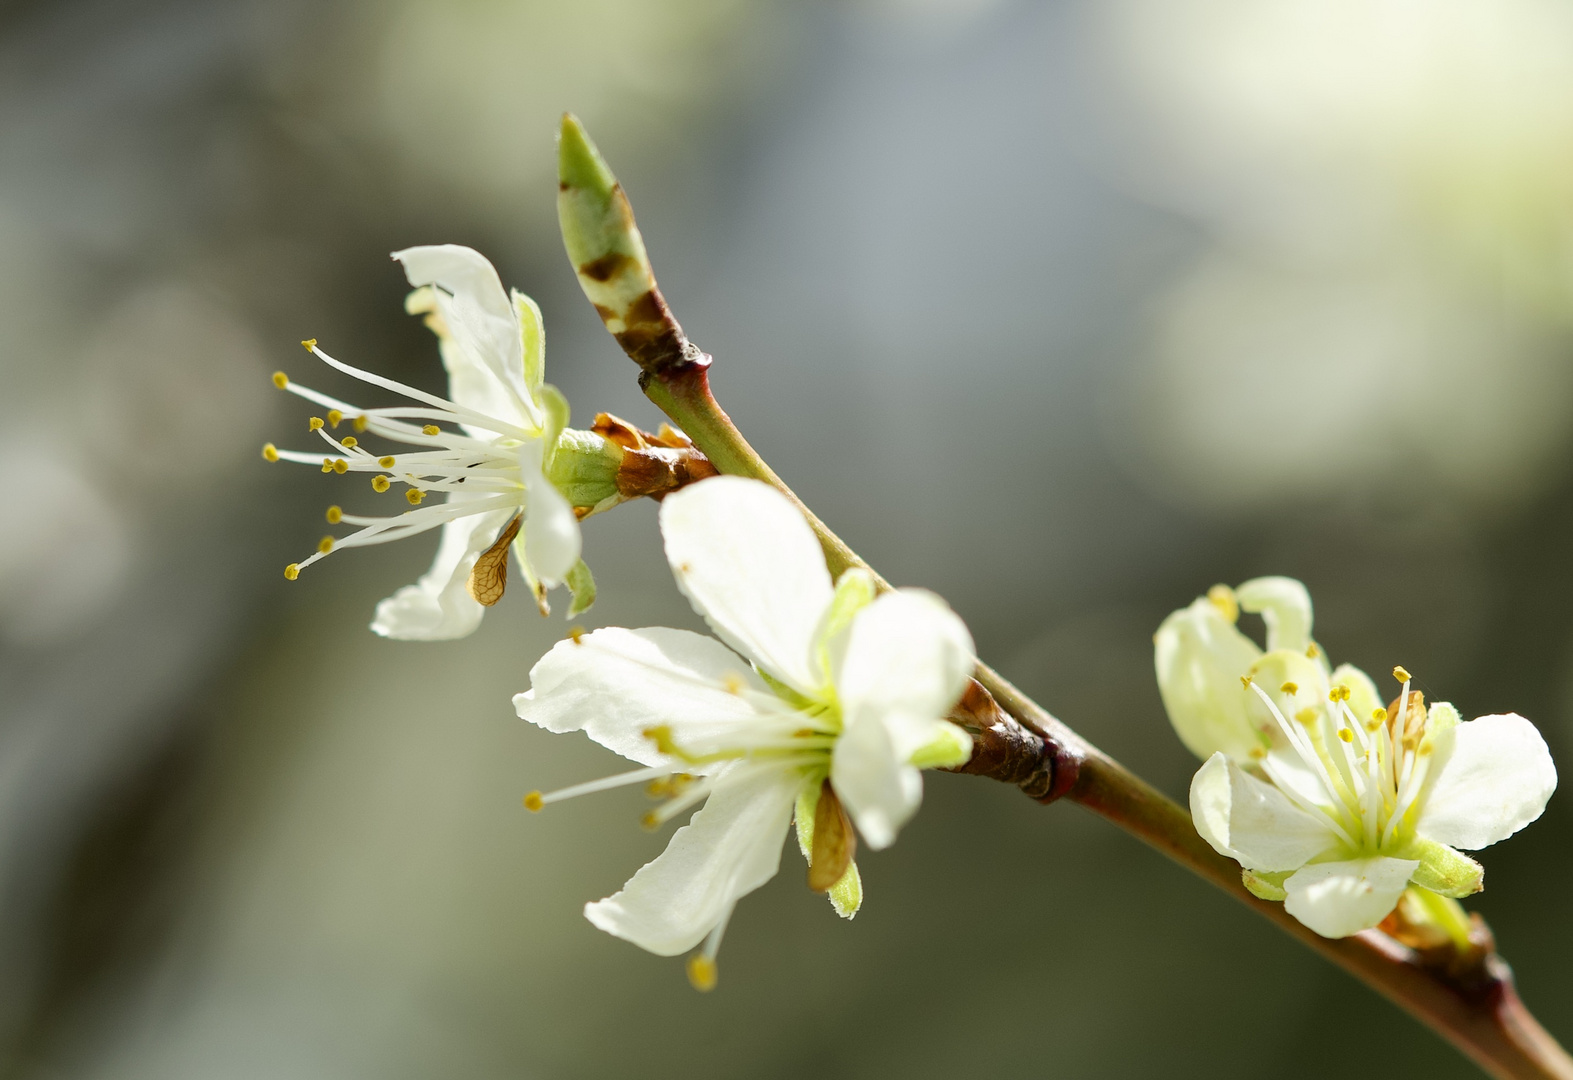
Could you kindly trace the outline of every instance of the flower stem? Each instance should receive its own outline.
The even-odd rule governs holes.
[[[1573,1060],[1533,1016],[1517,995],[1508,965],[1488,947],[1463,969],[1433,963],[1375,929],[1344,939],[1325,939],[1297,922],[1281,904],[1260,900],[1244,889],[1237,864],[1217,854],[1197,833],[1186,810],[1082,738],[981,661],[974,676],[1009,717],[1042,739],[1054,780],[1049,794],[1021,785],[1042,802],[1062,795],[1120,827],[1230,895],[1374,989],[1440,1034],[1489,1074],[1502,1080],[1573,1080]],[[721,472],[752,477],[772,484],[798,504],[819,539],[833,576],[854,565],[869,570],[882,590],[891,587],[803,504],[744,438],[716,400],[709,387],[708,357],[647,372],[640,379],[646,394],[678,425]],[[1018,782],[1015,774],[998,778]]]

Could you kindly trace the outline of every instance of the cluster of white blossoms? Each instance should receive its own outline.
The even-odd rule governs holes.
[[[732,476],[700,482],[666,498],[659,513],[666,554],[679,586],[722,641],[675,628],[603,629],[559,642],[531,671],[531,689],[514,697],[519,716],[552,732],[579,731],[643,767],[604,779],[525,799],[532,809],[566,798],[629,784],[650,784],[668,799],[646,819],[652,827],[704,802],[659,857],[639,870],[619,892],[584,909],[593,925],[660,955],[675,955],[705,944],[688,962],[690,980],[701,990],[714,985],[716,952],[736,902],[777,874],[784,835],[794,815],[811,887],[828,893],[837,911],[850,919],[862,901],[852,825],[872,849],[885,848],[920,805],[922,768],[962,765],[971,755],[971,737],[944,717],[960,697],[974,663],[972,641],[963,623],[936,595],[903,588],[876,597],[871,576],[853,568],[833,584],[818,543],[799,509],[767,484]]]
[[[1462,897],[1482,889],[1483,869],[1458,849],[1477,850],[1503,840],[1540,816],[1557,783],[1548,747],[1532,723],[1517,714],[1491,715],[1464,722],[1450,703],[1425,704],[1406,670],[1393,669],[1401,690],[1386,707],[1370,677],[1349,664],[1333,669],[1312,637],[1312,603],[1302,583],[1283,577],[1256,578],[1232,590],[1221,585],[1164,621],[1155,638],[1157,679],[1170,720],[1187,747],[1206,760],[1191,783],[1190,804],[1197,831],[1220,853],[1241,863],[1246,887],[1263,899],[1282,901],[1294,918],[1324,937],[1343,937],[1381,924],[1405,895]],[[1261,614],[1267,628],[1266,652],[1237,629],[1239,610]]]
[[[454,245],[412,247],[395,253],[415,289],[405,305],[436,333],[450,388],[447,400],[346,364],[320,350],[315,339],[302,342],[311,353],[335,370],[413,400],[415,405],[362,409],[274,374],[275,384],[325,408],[325,417],[312,417],[309,426],[325,443],[317,453],[264,447],[264,458],[320,465],[323,473],[370,473],[373,490],[383,494],[398,482],[413,509],[392,516],[356,516],[330,507],[327,521],[360,527],[347,537],[323,537],[315,554],[285,568],[288,579],[336,549],[385,543],[441,528],[441,538],[433,565],[420,580],[379,603],[371,628],[382,636],[434,641],[462,637],[476,630],[486,606],[496,602],[505,587],[510,547],[544,613],[546,590],[565,582],[587,598],[594,589],[580,559],[581,539],[575,508],[546,477],[568,419],[567,402],[544,381],[544,333],[540,312],[529,296],[506,293],[492,264],[473,249]],[[381,455],[361,446],[358,436],[368,433],[412,449]],[[441,493],[446,498],[423,505],[428,496]],[[346,423],[356,435],[335,434]]]

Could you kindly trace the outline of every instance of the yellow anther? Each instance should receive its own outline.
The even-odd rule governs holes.
[[[284,571],[284,575],[286,579],[292,581],[297,579],[299,574],[299,564],[292,563],[287,565]]]
[[[378,475],[372,478],[372,486],[374,490],[379,493],[386,492],[390,486],[390,481],[388,477],[382,475]]]
[[[317,339],[313,338],[314,339],[304,339],[301,343],[308,352],[312,351],[317,346]]]
[[[1352,692],[1348,686],[1341,684],[1336,684],[1329,690],[1329,700],[1335,702],[1349,700]]]
[[[262,455],[265,460],[271,462],[276,462],[280,459],[276,446],[271,443],[265,443],[262,449]]]
[[[1250,757],[1254,760],[1264,760],[1267,756],[1268,752],[1265,748],[1258,746],[1250,749]]]
[[[542,793],[538,790],[527,793],[523,798],[523,805],[532,812],[538,812],[544,807],[544,801]]]
[[[717,985],[718,971],[715,961],[701,954],[695,954],[688,959],[686,967],[689,982],[694,989],[701,992],[709,992]]]
[[[1385,723],[1388,717],[1387,710],[1383,707],[1378,707],[1372,710],[1371,717],[1372,721],[1379,724]]]
[[[327,414],[327,419],[330,425],[335,428],[342,422],[343,418],[342,412],[336,409],[330,409]]]
[[[344,459],[340,458],[333,461],[332,465],[333,471],[339,474],[344,474],[348,469],[348,462]]]
[[[332,473],[334,466],[333,459],[329,458],[323,458],[322,473]]]
[[[583,626],[575,625],[569,629],[568,634],[569,639],[576,645],[581,645],[586,632]]]
[[[725,690],[732,695],[740,695],[745,688],[746,684],[741,676],[734,672],[728,672],[724,678],[723,683]]]
[[[1310,659],[1315,659],[1319,657],[1320,653],[1318,646],[1314,643],[1312,643],[1307,647],[1305,655]]]
[[[413,505],[419,505],[426,494],[418,489],[411,488],[405,492],[405,496],[408,502]]]
[[[649,811],[640,816],[640,823],[641,827],[647,830],[656,830],[662,823],[660,816],[654,811]]]
[[[1281,692],[1292,696],[1298,693],[1298,685],[1291,681],[1286,681],[1280,688]]]
[[[352,422],[355,432],[364,432],[369,422],[368,417],[363,414],[355,417]]]
[[[669,796],[673,793],[671,785],[667,779],[657,779],[649,783],[646,787],[646,793],[649,797],[656,798],[664,798]]]
[[[1208,589],[1207,598],[1231,624],[1237,622],[1239,615],[1239,608],[1237,599],[1232,589],[1225,585],[1219,584]]]
[[[658,751],[664,754],[677,754],[678,751],[673,741],[671,728],[665,724],[646,729],[642,732],[643,736],[655,742]]]
[[[308,424],[309,431],[316,431],[321,429],[324,425],[323,419],[314,416],[309,419]]]
[[[324,536],[319,542],[318,547],[318,551],[323,554],[327,554],[331,551],[334,545],[334,538],[331,536]]]
[[[341,445],[346,448],[353,449],[358,445],[358,440],[352,436],[348,436],[341,440]]]
[[[275,371],[272,376],[273,385],[280,389],[285,389],[289,384],[289,380],[286,374],[282,371]]]
[[[1306,726],[1312,725],[1319,719],[1319,715],[1316,709],[1310,707],[1306,707],[1295,714],[1295,719],[1302,724]]]
[[[379,459],[378,463],[381,468],[392,468],[395,464],[395,458],[392,456],[386,456]]]
[[[428,424],[423,426],[422,430],[425,435],[430,436],[436,436],[440,434],[441,430],[437,425]]]
[[[327,523],[335,525],[340,523],[343,515],[341,507],[334,505],[327,508],[326,515]]]
[[[1409,682],[1412,678],[1411,674],[1402,666],[1395,666],[1393,669],[1393,677],[1400,682]]]
[[[1240,680],[1243,688],[1248,690],[1251,686],[1253,681],[1250,675],[1240,676]]]
[[[1338,732],[1338,737],[1346,743],[1352,743],[1354,737],[1352,730],[1345,728],[1341,728]]]

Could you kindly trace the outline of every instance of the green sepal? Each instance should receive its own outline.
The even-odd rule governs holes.
[[[1268,901],[1281,902],[1285,900],[1287,895],[1283,883],[1295,871],[1268,872],[1243,869],[1241,875],[1244,886],[1257,898]]]
[[[596,588],[592,573],[585,562],[581,557],[570,570],[565,580],[572,597],[566,617],[573,618],[590,609],[596,598]]]
[[[1434,740],[1447,731],[1457,727],[1462,719],[1458,711],[1450,702],[1435,702],[1430,705],[1426,719],[1425,736],[1427,740]]]
[[[858,868],[855,860],[848,865],[847,870],[827,894],[836,913],[843,918],[850,920],[859,912],[863,899],[863,892]]]
[[[549,478],[557,451],[557,445],[563,432],[567,428],[570,418],[570,406],[565,396],[553,385],[543,383],[540,394],[545,414],[545,424],[543,434],[545,450],[545,459],[542,464],[542,470]]]
[[[849,628],[855,616],[873,602],[877,591],[872,574],[861,567],[849,567],[837,580],[831,602],[822,618],[815,636],[815,647],[822,674],[828,687],[832,682],[832,649]]]
[[[797,798],[794,815],[798,844],[805,861],[811,863],[814,832],[814,817],[821,794],[823,776],[815,774],[804,786]],[[854,918],[861,906],[863,895],[860,875],[854,859],[840,879],[828,890],[827,895],[836,913],[846,919]]]
[[[544,322],[540,309],[533,299],[517,290],[512,290],[512,298],[521,331],[524,385],[530,394],[539,396],[544,384]]]
[[[951,768],[964,764],[971,758],[974,747],[972,736],[958,726],[947,721],[935,721],[933,738],[913,753],[909,759],[910,764],[920,769]]]
[[[1393,855],[1397,858],[1419,860],[1420,864],[1411,877],[1411,883],[1444,897],[1457,898],[1472,895],[1483,890],[1483,866],[1455,849],[1431,840],[1417,839]]]
[[[572,506],[593,511],[606,508],[621,501],[616,482],[623,455],[622,447],[593,432],[563,427],[559,433],[550,464],[545,471],[548,479],[569,501]]]

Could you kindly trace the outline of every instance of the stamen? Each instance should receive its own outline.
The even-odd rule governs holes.
[[[663,765],[642,768],[574,785],[544,794],[539,791],[533,791],[525,796],[525,806],[532,810],[537,810],[546,805],[588,794],[592,794],[665,777],[677,770],[675,766]]]
[[[333,461],[332,466],[333,471],[341,475],[348,471],[348,462],[344,459],[340,458]]]
[[[1402,666],[1395,666],[1392,673],[1394,678],[1401,683],[1406,683],[1411,681],[1412,677],[1410,673]]]
[[[412,488],[406,491],[405,496],[408,502],[413,505],[419,505],[425,497],[425,493],[418,489]]]
[[[394,467],[396,460],[394,456],[385,456],[378,460],[379,466],[385,469],[390,469]]]
[[[320,417],[312,416],[308,422],[308,429],[311,431],[318,431],[324,427],[324,421]]]
[[[317,345],[317,340],[316,338],[302,340],[301,344],[309,352],[313,351]]]
[[[325,517],[328,523],[335,525],[340,523],[343,517],[342,508],[336,505],[328,507]]]
[[[291,563],[286,566],[284,573],[286,580],[292,581],[297,579],[299,575],[299,565],[295,563]]]
[[[360,414],[353,419],[352,423],[355,431],[359,433],[365,431],[369,422],[369,418],[364,414]]]
[[[330,425],[336,429],[343,418],[343,413],[337,409],[330,409],[327,414],[327,419]]]
[[[1243,688],[1248,690],[1252,688],[1253,684],[1252,678],[1248,675],[1240,676],[1240,680]]]
[[[1354,735],[1353,731],[1347,728],[1341,728],[1338,732],[1338,736],[1344,743],[1352,743],[1354,739]]]
[[[262,449],[262,455],[265,460],[271,462],[276,462],[280,460],[278,451],[275,445],[271,443],[265,443]]]
[[[333,472],[333,460],[330,458],[323,458],[322,471],[324,474]]]
[[[379,493],[385,493],[389,488],[391,483],[388,477],[383,475],[374,476],[371,483],[373,490]]]
[[[575,625],[569,629],[567,637],[576,645],[582,645],[586,632],[583,626]]]
[[[442,430],[436,425],[428,424],[423,426],[422,433],[428,436],[436,436],[440,434]]]
[[[686,969],[689,982],[696,991],[709,992],[715,988],[718,980],[718,969],[714,960],[701,954],[693,954],[687,961]]]
[[[272,376],[272,380],[276,388],[283,389],[287,388],[289,384],[289,380],[285,372],[281,371],[275,371]]]
[[[318,547],[318,551],[323,554],[329,553],[333,548],[335,541],[334,537],[330,536],[324,536],[319,542]]]
[[[1318,647],[1314,642],[1307,646],[1305,656],[1310,659],[1316,659],[1321,655]]]
[[[1298,693],[1298,685],[1291,681],[1286,681],[1280,688],[1281,692],[1292,696]]]
[[[1346,701],[1350,699],[1351,691],[1347,685],[1339,684],[1332,686],[1329,692],[1329,700],[1333,702]]]
[[[358,440],[352,436],[348,436],[341,440],[341,445],[348,449],[352,449],[358,446]]]

